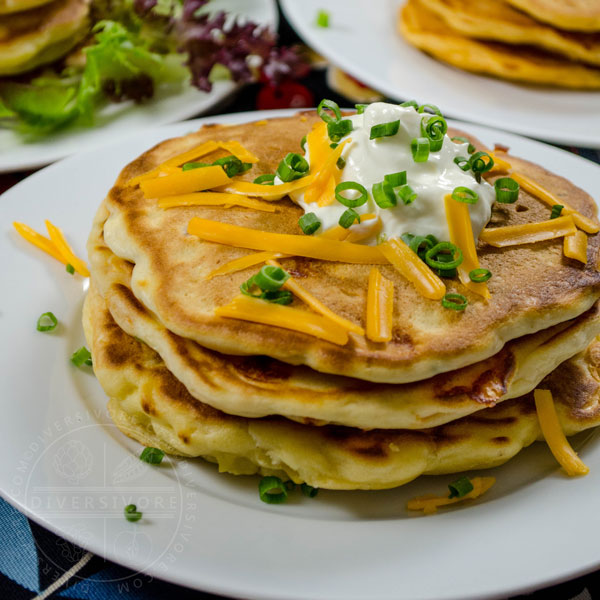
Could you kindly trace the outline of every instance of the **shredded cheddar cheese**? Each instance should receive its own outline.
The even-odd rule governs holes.
[[[333,150],[329,149],[322,164],[314,162],[311,155],[311,165],[315,170],[316,175],[314,181],[305,189],[304,198],[305,202],[310,203],[316,202],[321,206],[329,205],[334,202],[336,182],[339,177],[340,171],[337,167],[337,162],[341,155],[343,150],[347,144],[351,143],[351,137],[342,142]]]
[[[240,206],[266,212],[276,212],[275,206],[270,203],[261,202],[255,199],[245,197],[237,194],[233,194],[218,192],[198,192],[196,193],[184,194],[173,196],[167,196],[160,198],[158,204],[160,208],[166,209],[175,207],[192,206]]]
[[[576,230],[572,214],[563,217],[535,223],[494,228],[490,229],[484,229],[481,233],[479,239],[495,247],[503,247],[531,243],[574,235]]]
[[[239,194],[261,198],[265,200],[278,200],[282,197],[294,191],[300,190],[308,186],[314,179],[315,175],[308,175],[308,176],[286,183],[275,185],[268,185],[258,184],[242,181],[230,181],[226,184],[218,187],[215,191]]]
[[[140,184],[142,191],[147,198],[157,198],[185,194],[192,192],[196,192],[221,186],[228,182],[229,178],[221,166],[215,165],[202,168],[181,171],[161,177],[143,181]]]
[[[568,257],[579,261],[587,265],[587,247],[588,243],[587,236],[583,231],[577,230],[576,234],[564,237],[563,251],[564,255]]]
[[[271,259],[286,257],[283,255],[271,252],[258,252],[231,261],[212,271],[206,276],[206,280],[212,279],[213,277],[227,274],[239,271],[265,262]]]
[[[366,334],[368,339],[375,342],[389,342],[392,338],[394,286],[392,282],[381,275],[380,271],[374,266],[369,275],[367,299]]]

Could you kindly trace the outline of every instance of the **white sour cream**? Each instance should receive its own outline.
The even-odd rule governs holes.
[[[446,134],[440,151],[430,153],[427,162],[419,163],[414,162],[410,146],[413,138],[422,137],[420,127],[421,119],[429,115],[420,114],[413,108],[378,102],[368,105],[363,114],[346,117],[352,121],[353,131],[342,139],[352,139],[341,152],[346,164],[341,173],[340,181],[354,181],[364,186],[369,193],[369,199],[365,204],[354,209],[359,214],[373,213],[380,216],[383,225],[379,231],[389,239],[407,233],[424,236],[432,233],[441,241],[449,241],[449,233],[445,213],[444,196],[460,186],[468,187],[479,195],[477,203],[468,206],[475,240],[490,218],[492,204],[496,198],[494,188],[486,182],[477,183],[471,171],[462,171],[453,160],[458,156],[469,157],[466,143],[455,144]],[[371,193],[373,184],[383,181],[385,175],[406,170],[408,184],[418,196],[412,204],[406,205],[399,199],[395,208],[381,209],[374,201]],[[337,225],[340,217],[347,207],[336,200],[328,206],[319,206],[315,203],[305,203],[303,192],[291,193],[293,200],[303,208],[305,213],[313,212],[322,224],[319,233]],[[370,130],[375,125],[400,120],[399,132],[392,136],[370,140]],[[371,245],[377,244],[377,237],[373,235],[361,242]],[[357,224],[350,229],[354,231],[361,226]],[[310,163],[310,157],[307,151],[306,160]]]

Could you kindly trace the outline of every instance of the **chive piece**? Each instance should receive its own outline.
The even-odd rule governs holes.
[[[254,283],[265,292],[272,292],[280,289],[290,277],[289,273],[280,267],[276,267],[271,265],[264,265],[254,277]]]
[[[341,170],[345,168],[346,162],[343,157],[340,156],[337,161],[336,164],[337,168]]]
[[[336,143],[331,143],[330,146],[331,149],[335,149],[340,144]]]
[[[138,511],[135,504],[130,504],[124,507],[124,514],[126,519],[131,522],[135,522],[140,520],[142,516],[142,512]]]
[[[447,278],[452,278],[457,275],[457,271],[456,267],[451,267],[447,268],[433,269],[439,276]],[[437,256],[437,260],[443,263],[449,263],[453,261],[453,256],[448,254],[440,254]]]
[[[410,249],[418,255],[421,259],[425,260],[425,256],[427,251],[431,249],[434,245],[430,240],[425,237],[419,236],[412,236],[408,244]]]
[[[427,112],[443,117],[443,116],[440,110],[436,105],[430,104],[423,104],[418,107],[418,112],[421,113]]]
[[[204,167],[213,166],[212,163],[196,162],[189,162],[182,165],[182,171],[186,171]]]
[[[411,204],[415,201],[418,196],[416,192],[408,185],[404,185],[397,190],[398,195],[404,204],[407,205]]]
[[[68,263],[66,265],[66,270],[69,274],[73,275],[75,272],[75,270],[72,264]]]
[[[360,206],[366,203],[368,199],[368,193],[364,186],[356,182],[350,181],[338,183],[335,189],[335,195],[337,200],[342,204],[348,207],[353,208]],[[359,192],[359,196],[355,198],[347,198],[340,193],[347,190],[351,190]]]
[[[520,186],[518,182],[509,177],[503,177],[496,180],[494,184],[496,195],[496,201],[500,203],[513,203],[517,201],[519,194]]]
[[[338,142],[345,136],[352,132],[353,128],[352,121],[348,119],[344,119],[336,121],[331,121],[327,123],[327,128],[328,136],[332,142]]]
[[[384,181],[388,183],[393,187],[398,187],[407,184],[407,176],[406,171],[399,172],[388,174],[384,176]]]
[[[432,234],[430,234],[424,237],[427,237],[425,238],[431,241],[433,246],[439,244],[439,240]]]
[[[479,174],[480,175],[490,170],[494,165],[494,160],[488,153],[484,152],[477,152],[471,155],[470,160],[471,169],[476,175]]]
[[[410,245],[411,242],[414,237],[416,237],[416,236],[410,233],[404,233],[400,235],[401,239],[405,244]]]
[[[414,138],[411,142],[411,150],[414,162],[427,162],[430,152],[430,142],[428,138],[424,137]]]
[[[302,150],[305,151],[306,149],[307,136],[305,134],[301,140],[300,145]]]
[[[319,10],[317,14],[316,23],[317,26],[324,28],[328,28],[329,26],[329,14],[327,11],[323,10]]]
[[[467,187],[459,186],[454,189],[451,195],[453,199],[459,202],[469,204],[476,204],[478,200],[478,194],[474,191]]]
[[[301,483],[301,490],[303,495],[310,498],[313,498],[318,494],[319,488],[314,487],[309,485],[305,483]]]
[[[74,352],[70,359],[73,364],[78,367],[82,367],[84,365],[88,366],[92,366],[92,361],[91,354],[88,349],[84,346],[83,346]]]
[[[286,290],[266,291],[262,290],[257,284],[255,280],[257,275],[254,275],[245,282],[240,285],[240,290],[243,294],[251,297],[265,300],[277,304],[287,305],[293,301],[293,297],[292,293]],[[253,292],[253,288],[258,288],[259,292],[255,293]]]
[[[558,218],[561,214],[564,207],[563,205],[557,205],[559,204],[552,206],[552,209],[550,219],[554,219]]]
[[[318,219],[315,213],[311,212],[305,214],[299,219],[298,223],[300,227],[305,235],[311,235],[317,231],[320,227],[321,223]]]
[[[356,107],[357,114],[363,114],[368,104],[355,104],[355,109]]]
[[[417,102],[414,100],[410,100],[404,102],[399,105],[401,107],[412,107],[416,110],[418,110],[419,106]]]
[[[273,174],[264,174],[255,178],[253,182],[254,184],[269,185],[274,185],[275,175]]]
[[[468,304],[468,300],[464,295],[460,294],[455,294],[449,293],[443,297],[441,302],[443,307],[454,310],[459,311],[465,310]]]
[[[450,139],[454,142],[466,143],[468,144],[468,148],[467,150],[469,154],[471,154],[476,151],[475,150],[475,146],[465,137],[459,136],[455,136]]]
[[[470,159],[465,157],[459,156],[458,156],[453,159],[454,162],[461,170],[466,171],[470,170],[471,166]]]
[[[399,130],[400,120],[384,123],[373,126],[370,131],[370,139],[377,139],[383,137],[387,137],[395,135]]]
[[[303,157],[296,153],[288,153],[284,159],[279,164],[276,171],[276,175],[284,182],[289,182],[302,177],[308,172],[309,168],[308,162]]]
[[[139,457],[144,462],[155,465],[160,464],[165,456],[165,452],[160,449],[153,447],[146,447],[141,453]]]
[[[428,138],[430,142],[430,152],[436,152],[442,148],[444,137],[448,128],[447,123],[442,116],[435,115],[430,117],[422,117],[420,125],[421,131],[421,135]]]
[[[469,272],[469,276],[470,280],[476,283],[483,283],[489,280],[493,276],[490,270],[483,268],[478,268]]]
[[[336,102],[327,99],[323,99],[319,104],[317,110],[318,115],[323,121],[327,122],[337,121],[341,120],[341,112],[339,106]],[[326,111],[328,110],[333,112],[333,116]]]
[[[51,312],[46,312],[41,315],[38,319],[37,324],[37,331],[44,332],[53,330],[57,327],[58,321],[54,314]]]
[[[372,187],[372,195],[375,202],[381,209],[386,209],[391,208],[397,205],[397,200],[392,186],[389,182],[385,181],[376,183]]]
[[[348,208],[340,217],[339,222],[338,220],[339,225],[345,229],[347,229],[354,224],[355,221],[359,221],[357,222],[360,223],[360,215],[352,208]]]
[[[474,487],[471,481],[468,476],[464,476],[459,479],[448,485],[450,491],[449,498],[461,498],[465,496],[472,491],[473,491]]]
[[[287,491],[286,486],[279,477],[272,476],[262,477],[258,485],[260,499],[266,503],[273,504],[277,504],[285,502],[287,498]]]
[[[449,242],[440,242],[432,248],[428,250],[425,256],[426,263],[432,268],[443,269],[448,269],[458,267],[463,261],[463,254],[460,248]],[[438,259],[438,255],[448,253],[452,256],[452,260],[450,261]]]
[[[248,170],[252,167],[252,163],[243,163],[241,160],[234,156],[227,156],[216,160],[211,164],[215,165],[222,166],[227,176],[231,178],[244,172]]]

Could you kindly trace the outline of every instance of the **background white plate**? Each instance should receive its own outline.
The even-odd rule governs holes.
[[[0,128],[0,173],[32,169],[40,167],[75,153],[99,147],[128,137],[139,131],[182,120],[204,113],[221,103],[239,87],[231,81],[217,81],[209,93],[199,91],[188,83],[162,88],[152,101],[139,105],[130,102],[119,104],[109,104],[97,113],[94,127],[70,128],[28,143],[14,131]],[[250,19],[258,24],[268,26],[273,30],[277,30],[278,18],[275,0],[212,0],[210,4],[211,12],[221,10]]]
[[[231,123],[290,114],[290,110],[230,115],[177,124],[139,134],[121,143],[71,157],[36,173],[0,197],[0,282],[0,364],[2,431],[0,438],[0,488],[2,496],[42,525],[96,553],[133,568],[178,583],[223,594],[252,599],[439,600],[498,598],[575,576],[600,566],[600,516],[596,503],[600,481],[600,447],[597,434],[580,434],[575,444],[591,471],[590,476],[571,480],[562,474],[544,444],[535,444],[506,465],[493,471],[498,483],[479,501],[428,518],[406,514],[406,499],[427,492],[442,493],[453,477],[424,477],[400,489],[377,492],[320,492],[316,499],[305,498],[297,491],[286,505],[263,505],[257,494],[258,477],[229,477],[203,461],[168,460],[161,467],[149,467],[135,458],[141,449],[112,426],[105,412],[106,398],[92,374],[71,366],[68,356],[84,343],[80,315],[86,282],[18,237],[10,224],[17,219],[41,231],[45,217],[64,229],[76,252],[82,255],[93,214],[122,167],[152,145],[168,137],[184,134],[207,122]],[[531,140],[473,125],[467,129],[491,146],[495,141],[509,146],[515,152],[569,178],[600,199],[600,166]],[[52,310],[62,323],[57,331],[47,335],[34,329],[39,314]],[[131,524],[123,519],[123,507],[131,501],[144,511],[143,521]]]
[[[398,8],[405,2],[397,0],[329,0],[325,3],[320,0],[281,0],[281,5],[290,23],[308,44],[346,72],[390,97],[399,100],[415,99],[421,103],[432,102],[440,107],[445,115],[513,131],[548,141],[590,147],[600,147],[600,92],[569,91],[516,84],[459,70],[436,60],[408,44],[396,30]],[[315,25],[317,12],[325,8],[330,14],[330,28],[322,28]]]

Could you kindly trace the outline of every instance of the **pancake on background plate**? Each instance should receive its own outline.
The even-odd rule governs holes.
[[[0,0],[0,14],[6,14],[25,11],[48,3],[54,0]]]
[[[600,5],[597,0],[505,0],[514,6],[532,15],[535,19],[549,23],[558,28],[579,31],[600,31]]]

